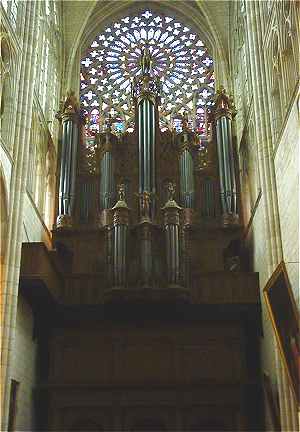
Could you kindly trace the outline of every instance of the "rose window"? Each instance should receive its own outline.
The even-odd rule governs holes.
[[[151,73],[160,80],[161,93],[160,116],[160,124],[162,128],[175,128],[180,131],[181,119],[184,113],[188,116],[191,128],[201,133],[205,123],[205,117],[212,103],[214,88],[213,61],[202,41],[196,33],[173,17],[170,17],[147,10],[138,15],[125,17],[107,27],[91,44],[81,61],[81,103],[87,123],[86,129],[89,134],[103,129],[108,116],[114,119],[114,131],[118,133],[133,128],[134,108],[131,93],[131,83],[133,78],[141,74],[141,66],[140,61],[143,48],[147,47],[150,53],[152,62]]]

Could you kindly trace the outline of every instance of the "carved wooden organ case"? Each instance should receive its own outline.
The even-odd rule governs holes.
[[[111,129],[113,119],[109,119],[106,130],[94,137],[92,146],[85,145],[86,139],[83,133],[83,123],[74,93],[69,94],[58,116],[61,123],[61,143],[57,201],[57,218],[53,233],[53,243],[62,258],[59,269],[65,274],[75,274],[88,275],[95,290],[102,293],[97,298],[98,302],[134,298],[189,300],[192,285],[198,272],[224,270],[223,250],[240,230],[237,199],[236,165],[232,134],[233,102],[222,87],[216,94],[214,106],[207,119],[206,134],[199,136],[189,128],[187,117],[182,115],[182,132],[166,130],[162,132],[159,127],[159,116],[160,84],[145,63],[141,76],[132,82],[132,94],[135,104],[135,128],[132,133],[114,134]]]

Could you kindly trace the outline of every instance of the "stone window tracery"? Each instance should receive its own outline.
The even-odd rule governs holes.
[[[211,105],[214,92],[214,82],[213,61],[202,41],[196,33],[175,18],[147,10],[135,16],[127,16],[113,23],[102,31],[91,44],[81,61],[80,87],[81,103],[87,122],[86,131],[90,135],[105,128],[105,120],[109,114],[114,118],[113,127],[114,132],[119,133],[133,128],[134,108],[131,93],[131,83],[133,79],[141,74],[141,68],[140,59],[143,48],[148,46],[151,56],[151,72],[159,79],[161,90],[160,123],[162,129],[176,129],[179,133],[181,126],[180,119],[186,112],[191,120],[190,126],[200,133],[205,128],[206,112]]]
[[[38,69],[38,75],[36,81],[35,89],[38,96],[40,105],[46,119],[51,134],[55,135],[54,127],[55,125],[54,118],[59,102],[59,82],[60,60],[58,54],[60,50],[61,39],[59,23],[58,4],[54,1],[46,1],[43,5],[41,15],[39,34],[38,63],[40,66]]]
[[[2,6],[5,11],[10,22],[14,31],[16,31],[17,27],[17,22],[18,10],[20,2],[17,0],[1,0],[1,2]]]

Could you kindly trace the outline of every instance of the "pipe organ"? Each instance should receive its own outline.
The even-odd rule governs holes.
[[[114,119],[111,115],[106,122],[106,130],[95,135],[92,139],[93,153],[85,154],[87,147],[82,136],[80,142],[84,158],[94,161],[91,168],[91,164],[77,163],[78,132],[79,114],[74,94],[69,95],[60,116],[62,124],[61,164],[58,197],[58,215],[56,229],[56,237],[63,230],[97,227],[103,234],[105,265],[106,292],[121,295],[131,289],[140,290],[161,290],[176,287],[176,293],[184,296],[188,294],[194,257],[190,239],[192,230],[200,231],[203,223],[221,227],[238,226],[237,195],[231,122],[234,114],[233,103],[222,87],[216,96],[214,105],[206,121],[206,127],[209,121],[211,133],[200,136],[189,127],[188,113],[181,115],[182,132],[168,131],[162,132],[159,127],[161,87],[158,77],[153,74],[150,53],[145,49],[141,56],[142,73],[131,81],[131,96],[135,109],[136,122],[134,132],[125,132],[121,135],[112,132]],[[79,201],[74,199],[79,182],[80,211],[75,211]],[[77,170],[80,176],[76,180]],[[95,214],[91,218],[92,208]],[[95,179],[89,183],[88,178]],[[132,204],[130,209],[127,202]]]
[[[77,172],[77,160],[79,131],[79,106],[74,95],[74,92],[70,92],[67,97],[62,111],[59,116],[62,122],[61,158],[60,163],[59,196],[59,200],[57,224],[58,227],[71,227],[73,222],[75,202],[76,176]]]
[[[232,126],[234,107],[231,99],[222,87],[203,109],[197,91],[192,97],[193,107],[186,113],[181,107],[169,117],[165,82],[158,77],[162,50],[153,59],[145,43],[139,51],[133,81],[128,80],[125,97],[130,119],[113,110],[96,118],[98,131],[93,131],[73,93],[69,93],[57,116],[61,123],[61,144],[58,150],[59,168],[57,183],[57,219],[52,234],[52,250],[46,250],[41,243],[29,243],[28,256],[22,259],[23,283],[36,315],[35,332],[41,343],[41,383],[36,400],[41,409],[39,430],[87,430],[92,423],[92,430],[199,430],[221,431],[260,430],[260,410],[259,331],[258,326],[260,310],[258,276],[245,267],[242,242],[243,229],[238,216],[239,203]],[[90,103],[90,116],[101,102],[98,94]],[[90,95],[88,75],[84,80],[86,86],[85,97]],[[209,61],[203,48],[200,61]]]
[[[217,95],[214,112],[215,116],[216,138],[218,156],[219,170],[220,195],[222,214],[225,222],[230,218],[237,218],[237,195],[233,148],[232,139],[232,118],[235,113],[232,99],[227,96],[224,87],[220,91]]]

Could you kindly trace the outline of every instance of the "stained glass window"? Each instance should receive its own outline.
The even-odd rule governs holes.
[[[117,132],[133,129],[134,110],[133,101],[131,95],[131,80],[141,74],[141,67],[140,60],[143,47],[148,46],[152,61],[152,73],[160,79],[161,87],[160,124],[163,129],[174,129],[180,132],[180,116],[186,113],[191,121],[192,128],[200,133],[205,126],[207,111],[211,105],[214,92],[214,84],[213,61],[204,44],[196,33],[175,18],[154,12],[150,10],[146,10],[138,15],[125,17],[107,27],[96,38],[87,50],[81,61],[80,87],[81,91],[81,102],[86,121],[86,128],[88,135],[105,128],[105,119],[111,115],[113,128]]]

